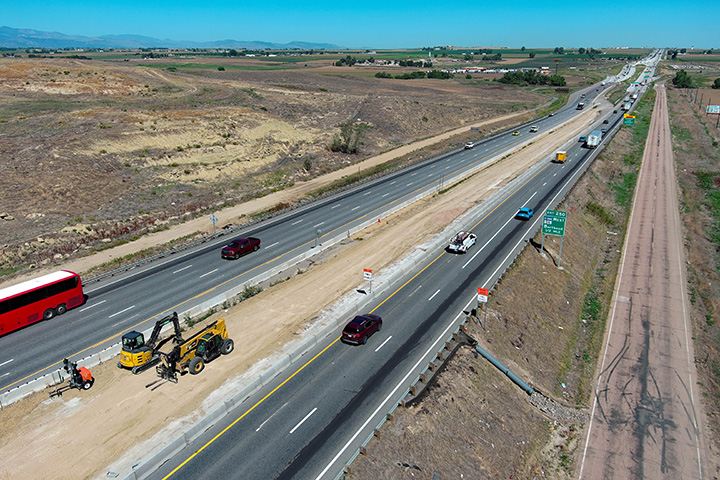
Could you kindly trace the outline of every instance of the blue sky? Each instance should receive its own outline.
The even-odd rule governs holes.
[[[720,32],[717,28],[720,5],[717,0],[696,0],[686,8],[679,7],[683,2],[664,0],[633,2],[613,0],[590,2],[559,0],[548,2],[523,0],[486,2],[482,1],[432,2],[423,0],[398,2],[369,0],[365,2],[317,1],[270,1],[254,3],[232,1],[140,0],[70,0],[36,1],[2,0],[0,24],[5,26],[57,32],[70,35],[97,36],[109,34],[135,34],[163,39],[205,41],[230,39],[277,42],[303,41],[334,44],[350,48],[392,48],[446,45],[501,47],[581,47],[635,46],[720,48]]]

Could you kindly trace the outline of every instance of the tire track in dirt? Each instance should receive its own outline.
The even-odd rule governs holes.
[[[596,387],[593,408],[579,470],[579,479],[630,478],[702,478],[706,470],[702,409],[694,393],[695,369],[693,347],[689,335],[690,317],[686,306],[687,298],[681,228],[665,87],[658,84],[656,101],[637,185],[613,302],[605,348]],[[606,378],[605,361],[611,361]]]

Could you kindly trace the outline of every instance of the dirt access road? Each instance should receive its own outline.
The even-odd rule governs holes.
[[[687,301],[685,264],[665,85],[658,85],[656,101],[647,141],[614,297],[605,349],[596,386],[595,397],[579,472],[579,479],[644,478],[700,479],[708,477],[702,409],[696,390],[697,376],[691,339],[692,326]]]

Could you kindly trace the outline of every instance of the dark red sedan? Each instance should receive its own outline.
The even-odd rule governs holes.
[[[379,316],[371,314],[364,314],[366,315],[357,316],[347,324],[342,333],[342,341],[347,343],[360,344],[365,344],[370,336],[377,331],[380,331],[382,327],[382,318]]]

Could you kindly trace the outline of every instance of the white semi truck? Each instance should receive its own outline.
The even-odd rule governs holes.
[[[587,137],[585,145],[587,148],[591,148],[593,149],[597,147],[600,143],[602,139],[603,135],[602,131],[596,130],[590,133]]]

